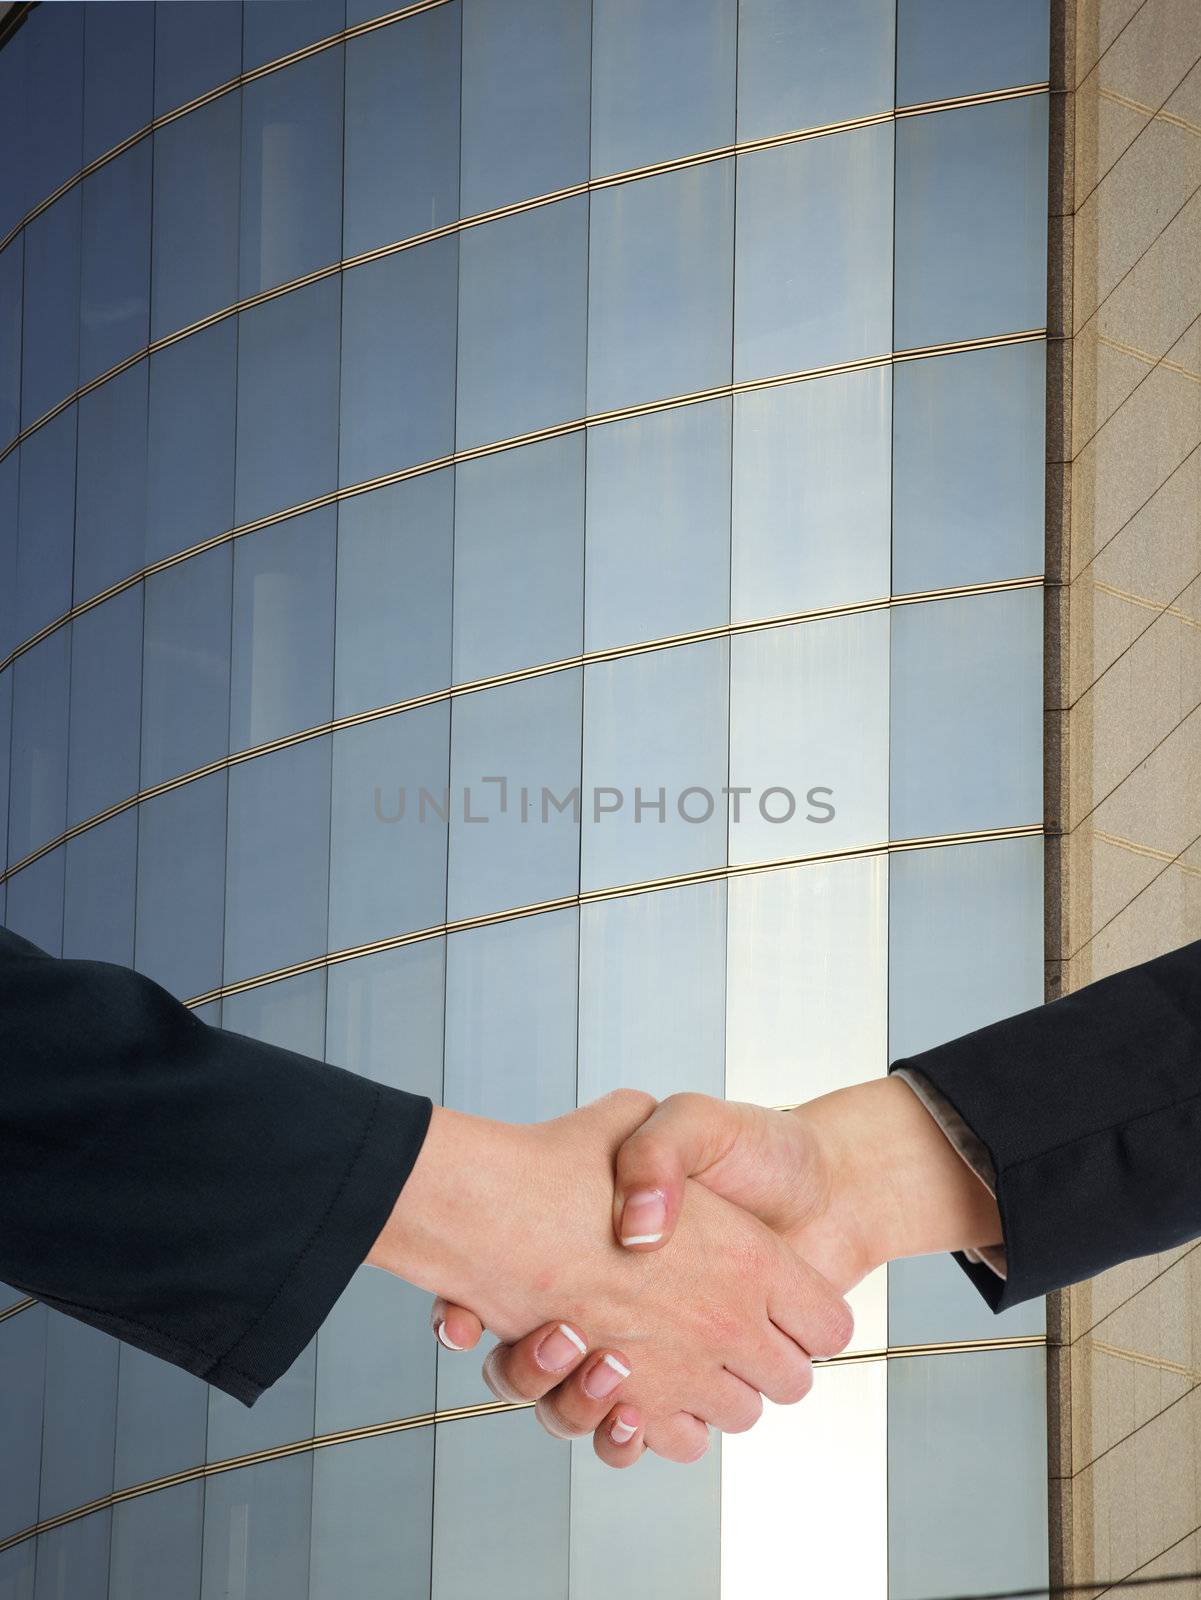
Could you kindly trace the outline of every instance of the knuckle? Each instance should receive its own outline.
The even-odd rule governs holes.
[[[813,1386],[814,1377],[812,1363],[806,1358],[794,1364],[780,1386],[779,1403],[789,1405],[798,1403],[808,1395]]]
[[[506,1358],[507,1352],[505,1345],[498,1345],[491,1350],[483,1362],[482,1373],[484,1381],[496,1398],[509,1403],[521,1401],[527,1398],[514,1383]]]
[[[813,1351],[816,1355],[828,1357],[841,1353],[850,1343],[854,1333],[854,1317],[851,1309],[844,1300],[835,1297],[824,1307],[818,1328],[820,1348]]]
[[[760,1420],[763,1410],[762,1398],[757,1394],[749,1397],[738,1406],[731,1421],[723,1431],[734,1433],[748,1432]]]
[[[557,1439],[566,1440],[576,1437],[581,1430],[575,1427],[566,1419],[557,1403],[548,1396],[544,1396],[536,1402],[534,1409],[536,1418],[545,1431]]]
[[[613,1090],[608,1098],[615,1109],[628,1112],[631,1117],[639,1115],[644,1119],[654,1110],[657,1104],[655,1097],[646,1091],[624,1087]]]

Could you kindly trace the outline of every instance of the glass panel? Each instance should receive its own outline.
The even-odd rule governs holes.
[[[61,955],[64,883],[64,851],[59,848],[21,871],[7,883],[5,925],[49,954]]]
[[[229,1395],[212,1387],[209,1392],[207,1459],[211,1462],[234,1459],[248,1453],[312,1436],[315,1404],[316,1344],[312,1341],[287,1371],[249,1408]]]
[[[151,139],[144,139],[121,157],[104,165],[82,183],[82,259],[79,319],[80,325],[79,382],[87,382],[144,346],[148,340],[151,267]]]
[[[897,104],[909,105],[999,88],[1047,81],[1049,69],[1049,0],[1010,0],[1003,7],[981,0],[897,0]]]
[[[321,1434],[429,1412],[434,1405],[437,1344],[430,1331],[430,1296],[386,1272],[364,1266],[354,1276],[322,1325],[317,1340],[317,1390],[316,1431]],[[412,1529],[413,1510],[404,1502],[405,1517],[386,1519],[402,1521]],[[428,1524],[419,1530],[428,1549]]]
[[[230,1600],[234,1596],[254,1596],[256,1600],[293,1600],[308,1590],[312,1495],[313,1455],[304,1454],[210,1477],[206,1480],[201,1600]]]
[[[8,817],[10,793],[10,771],[12,712],[12,671],[6,671],[0,675],[0,872],[8,865]],[[0,925],[3,924],[3,908],[0,904]],[[2,1289],[0,1290],[0,1309],[3,1305]]]
[[[579,805],[582,673],[573,669],[463,697],[455,702],[452,715],[448,916],[453,919],[546,900],[577,892],[579,877]]]
[[[17,615],[18,510],[19,504],[18,471],[21,451],[13,451],[0,465],[0,661],[4,660],[18,642]]]
[[[889,1600],[918,1600],[929,1595],[1036,1589],[1047,1580],[1046,1352],[1031,1349],[913,1358],[888,1362]]]
[[[151,122],[155,16],[151,5],[112,0],[102,8],[84,9],[83,161],[85,165]]]
[[[731,640],[730,784],[743,792],[731,796],[730,861],[741,863],[802,856],[886,839],[888,818],[889,614],[877,611],[748,634]]]
[[[57,1530],[41,1535],[37,1543],[35,1600],[56,1600],[69,1595],[72,1600],[108,1600],[108,1579],[111,1511],[104,1511],[70,1523]]]
[[[140,806],[136,966],[181,999],[211,990],[221,984],[227,774],[220,772],[165,794]]]
[[[462,1600],[463,1596],[486,1591],[493,1600],[562,1600],[569,1582],[570,1447],[546,1437],[529,1415],[517,1412],[440,1424],[436,1434],[432,1600]]]
[[[76,618],[72,624],[71,665],[71,706],[67,822],[71,826],[138,792],[139,728],[142,660],[142,591],[138,585]]]
[[[737,396],[734,402],[732,617],[735,621],[758,620],[885,596],[890,591],[889,537],[891,381],[887,368],[771,388]]]
[[[340,731],[334,735],[333,798],[330,874],[329,943],[336,950],[440,924],[446,915],[446,818],[442,815],[449,764],[450,708],[444,702]],[[421,806],[421,791],[436,798],[437,806]]]
[[[39,1518],[44,1519],[85,1504],[111,1491],[113,1477],[118,1341],[70,1317],[52,1312],[47,1323],[46,1370]]]
[[[157,5],[154,68],[156,117],[235,77],[241,70],[241,49],[242,7],[233,0],[175,0]]]
[[[230,743],[233,750],[245,749],[329,721],[332,705],[334,606],[336,558],[336,511],[327,506],[234,542],[233,613],[231,672]]]
[[[899,364],[895,369],[893,578],[898,594],[1040,573],[1043,567],[1045,514],[1045,344],[1038,342]]]
[[[343,254],[349,256],[444,225],[458,216],[460,89],[460,9],[450,3],[346,43],[345,209]]]
[[[578,433],[465,462],[456,468],[454,516],[454,681],[462,683],[576,655],[581,650],[584,546],[584,436]]]
[[[722,638],[690,646],[661,650],[589,666],[585,672],[584,811],[580,886],[586,890],[706,869],[724,864],[727,830],[729,643]]]
[[[314,1461],[312,1559],[308,1600],[341,1600],[349,1593],[357,1600],[392,1600],[402,1573],[405,1592],[428,1594],[431,1557],[430,1524],[433,1514],[433,1428],[415,1430],[318,1451]],[[426,1326],[425,1339],[433,1348]]]
[[[738,140],[751,140],[787,131],[820,126],[890,109],[893,103],[894,59],[894,0],[841,0],[837,6],[795,4],[797,0],[740,0],[738,36]]]
[[[460,238],[457,447],[463,449],[578,418],[584,410],[588,260],[588,200],[578,197],[467,230]],[[492,8],[491,15],[509,15],[513,8]]]
[[[336,965],[328,970],[326,1059],[378,1081],[440,1100],[442,1084],[444,967],[444,942],[440,937]],[[404,1039],[404,1049],[397,1049],[397,1039]]]
[[[343,78],[343,46],[337,46],[245,85],[243,94],[239,296],[250,296],[340,259],[341,249]],[[287,0],[250,1],[244,11],[248,24],[259,12],[292,10]],[[257,65],[247,40],[246,67]],[[311,1],[302,9],[313,12]]]
[[[316,1060],[322,1058],[324,1046],[326,973],[323,968],[223,998],[223,1028]]]
[[[889,124],[747,154],[739,158],[734,377],[738,381],[876,356],[888,351],[891,343],[890,268],[892,253],[893,130]]]
[[[310,958],[325,951],[330,800],[330,740],[322,737],[250,761],[231,770],[227,864],[224,979],[226,983]]]
[[[340,481],[344,484],[363,482],[388,472],[445,456],[453,450],[458,239],[451,237],[383,258],[345,274],[343,295]]]
[[[269,61],[276,60],[314,42],[335,35],[345,27],[345,0],[248,0],[243,8],[244,24],[243,38],[244,70],[248,71]]]
[[[473,215],[516,201],[552,192],[584,180],[588,176],[590,0],[508,0],[500,7],[489,0],[465,0],[463,16],[462,75],[462,215]]]
[[[176,1366],[125,1344],[120,1352],[114,1483],[117,1488],[148,1481],[193,1466],[204,1459],[208,1404],[208,1385]]]
[[[128,966],[133,964],[137,853],[137,810],[132,809],[76,837],[65,845],[63,956],[73,958],[106,961]]]
[[[20,416],[22,286],[24,235],[19,235],[0,255],[0,448],[20,430]]]
[[[1034,589],[899,607],[892,623],[890,837],[906,838],[1038,822],[1042,815],[1042,660],[1043,614],[1041,590]]]
[[[14,863],[64,830],[66,820],[67,755],[70,631],[63,628],[17,659],[13,669],[12,750],[8,862]]]
[[[57,4],[38,8],[21,29],[26,54],[21,72],[25,90],[23,146],[27,175],[22,211],[49,196],[82,166],[83,46],[83,5]]]
[[[899,349],[1042,327],[1046,322],[1047,183],[1048,115],[1047,95],[1037,96],[904,119],[897,126],[895,281],[895,341]]]
[[[585,648],[590,651],[722,625],[729,617],[730,400],[725,399],[618,422],[588,431],[587,587]]]
[[[734,216],[734,162],[727,160],[600,190],[592,194],[588,290],[588,410],[592,413],[709,388],[730,381]]]
[[[237,321],[230,319],[155,353],[150,359],[148,467],[147,560],[157,561],[230,528],[233,522],[236,385]]]
[[[25,228],[25,288],[23,306],[21,421],[25,428],[67,397],[77,386],[79,365],[79,330],[81,187],[77,185]]]
[[[35,1523],[38,1518],[38,1489],[41,1451],[47,1320],[48,1312],[40,1305],[0,1322],[0,1362],[6,1378],[0,1389],[0,1432],[6,1444],[0,1455],[0,1540]]]
[[[109,1597],[121,1596],[121,1600],[159,1600],[168,1593],[178,1600],[191,1600],[200,1593],[204,1483],[192,1482],[137,1498],[117,1506],[113,1512]]]
[[[253,308],[239,317],[236,482],[236,518],[239,525],[272,511],[301,504],[333,489],[337,479],[340,280],[332,277]]]
[[[0,52],[0,147],[11,153],[11,157],[0,165],[0,237],[5,236],[26,212],[30,173],[26,158],[28,123],[26,111],[30,28],[27,20],[26,25],[15,33]],[[0,1565],[0,1578],[4,1569]]]
[[[72,585],[72,558],[75,518],[76,408],[72,407],[28,438],[20,447],[20,499],[17,544],[16,638],[22,642],[70,609]]]
[[[230,629],[233,547],[228,543],[146,579],[141,744],[141,783],[147,788],[224,756],[228,749],[230,663]]]
[[[157,339],[232,304],[237,298],[241,93],[233,92],[154,131],[154,222],[152,335]],[[172,5],[159,5],[159,12],[187,9],[186,0],[176,0]],[[210,0],[207,9],[219,13],[223,8],[222,0]]]
[[[78,403],[77,506],[74,572],[74,600],[78,602],[93,597],[142,568],[146,543],[148,368],[143,361],[83,397]]]
[[[686,1090],[721,1096],[724,1084],[726,886],[724,881],[623,897],[581,908],[579,1103],[584,1103],[629,1082],[636,1061],[638,1086],[659,1097]]]
[[[738,14],[730,0],[594,0],[591,168],[593,175],[615,173],[730,144],[734,135],[735,84]]]

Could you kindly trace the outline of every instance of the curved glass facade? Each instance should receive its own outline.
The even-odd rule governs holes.
[[[429,0],[385,15],[367,0],[179,0],[172,4],[34,5],[0,53],[0,276],[0,822],[0,917],[51,952],[132,963],[218,1022],[484,1114],[520,1120],[552,1116],[623,1082],[787,1104],[885,1070],[887,1060],[1042,1000],[1042,609],[1048,21],[1038,0]],[[794,1570],[812,1591],[894,1599],[1038,1585],[1047,1574],[1042,1306],[991,1318],[947,1259],[894,1267],[857,1291],[855,1356],[822,1372],[813,1397],[683,1472],[654,1461],[619,1475],[491,1403],[473,1361],[436,1350],[423,1296],[380,1274],[360,1273],[305,1356],[253,1411],[66,1318],[0,1296],[0,1600],[329,1600],[338,1595],[600,1600],[615,1581],[632,1597],[750,1597]]]

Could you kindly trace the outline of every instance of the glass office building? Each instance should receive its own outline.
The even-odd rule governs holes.
[[[489,1116],[544,1119],[622,1083],[786,1104],[879,1073],[892,1059],[1043,999],[1042,651],[1048,18],[1035,0],[427,0],[384,14],[369,0],[17,6],[0,50],[0,813],[2,920],[51,952],[133,964],[217,1022]],[[857,1338],[806,1399],[684,1469],[649,1460],[621,1475],[490,1400],[474,1360],[437,1351],[422,1294],[365,1270],[292,1371],[252,1410],[69,1319],[0,1290],[0,1597],[4,1600],[372,1600],[386,1596],[738,1600],[773,1591],[894,1600],[1039,1585],[1047,1564],[1043,1307],[991,1317],[948,1258],[896,1266],[856,1291]]]

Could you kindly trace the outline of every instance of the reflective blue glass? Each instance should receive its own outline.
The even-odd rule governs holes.
[[[658,1600],[667,1595],[687,1595],[690,1600],[716,1600],[721,1592],[721,1436],[714,1435],[707,1455],[685,1472],[674,1471],[672,1464],[649,1453],[640,1460],[640,1482],[635,1483],[632,1473],[607,1470],[588,1441],[580,1441],[572,1445],[571,1546],[571,1595],[574,1600],[608,1600],[615,1529],[621,1529],[622,1600]]]
[[[1009,0],[1002,6],[987,0],[897,0],[897,105],[910,105],[1006,87],[1045,82],[1049,71],[1049,0]]]
[[[579,654],[581,648],[583,599],[585,442],[582,431],[559,438],[496,453],[459,465],[455,471],[454,514],[454,681],[465,682]]]
[[[223,1600],[240,1593],[261,1600],[292,1600],[308,1591],[312,1495],[313,1455],[308,1453],[220,1474],[206,1479],[201,1600]]]
[[[158,339],[234,303],[238,296],[238,258],[241,110],[241,92],[233,92],[154,131],[154,172],[152,337]],[[211,0],[210,9],[219,11],[225,0]],[[175,4],[158,9],[179,9]]]
[[[24,239],[20,234],[0,255],[0,448],[19,431],[20,417],[22,286]]]
[[[838,5],[798,5],[795,0],[739,0],[738,57],[738,139],[747,140],[833,123],[890,109],[893,102],[894,56],[894,0],[840,0]]]
[[[0,1357],[7,1380],[0,1388],[0,1420],[7,1449],[0,1453],[0,1539],[30,1526],[37,1521],[38,1485],[42,1432],[46,1336],[48,1312],[44,1306],[36,1306],[0,1323]]]
[[[448,470],[421,476],[341,502],[338,512],[337,603],[335,682],[335,714],[339,716],[390,704],[447,687],[450,681],[451,571],[455,488],[452,473]]]
[[[328,973],[326,1060],[378,1081],[428,1096],[436,1102],[441,1098],[443,1044],[444,941],[439,937],[332,966]],[[405,1037],[404,1051],[396,1049],[396,1040]]]
[[[338,260],[341,252],[343,76],[343,47],[338,46],[247,84],[243,90],[239,295],[244,298]],[[288,9],[288,0],[251,0],[245,15]],[[247,50],[247,65],[254,65]]]
[[[71,1317],[54,1312],[47,1323],[46,1374],[39,1512],[43,1519],[85,1504],[111,1491],[115,1429],[118,1341]]]
[[[5,659],[18,642],[17,602],[19,475],[20,452],[14,450],[0,465],[0,662]]]
[[[501,6],[489,0],[463,0],[461,214],[472,215],[579,183],[588,177],[590,0],[508,0]]]
[[[315,1343],[310,1343],[293,1364],[262,1396],[252,1409],[222,1391],[210,1387],[206,1456],[209,1461],[227,1460],[257,1450],[311,1436],[313,1424],[315,1384]]]
[[[106,961],[128,966],[133,964],[137,853],[137,811],[132,808],[97,827],[91,828],[69,840],[65,847],[63,955],[69,958]]]
[[[108,1595],[121,1595],[123,1600],[160,1600],[164,1593],[190,1597],[198,1594],[200,1586],[204,1485],[199,1481],[159,1490],[118,1505],[113,1511]]]
[[[124,1343],[120,1350],[114,1480],[117,1488],[148,1481],[197,1464],[204,1458],[208,1403],[208,1385],[180,1368]]]
[[[7,884],[5,925],[51,955],[61,955],[64,902],[64,851],[60,847],[17,873]]]
[[[228,543],[151,576],[145,581],[143,688],[141,728],[141,784],[144,789],[223,757],[228,751],[232,576],[233,548]]]
[[[457,268],[459,241],[451,237],[383,258],[347,273],[343,285],[340,482],[349,485],[449,454],[454,448]]]
[[[233,317],[153,354],[150,359],[147,509],[147,560],[154,562],[230,528],[233,524],[238,324]]]
[[[81,269],[79,382],[86,383],[145,345],[148,338],[151,265],[151,140],[146,138],[129,151],[92,174],[82,183],[82,262]]]
[[[315,1428],[319,1434],[377,1423],[381,1419],[421,1415],[433,1409],[438,1343],[431,1337],[429,1296],[394,1276],[372,1267],[362,1267],[353,1277],[322,1324],[317,1339],[317,1393]],[[411,1531],[416,1525],[428,1546],[428,1522],[415,1524],[407,1506],[404,1517],[393,1519]],[[378,1532],[366,1542],[374,1548],[380,1538]],[[379,1330],[387,1328],[387,1336],[381,1339]]]
[[[139,809],[139,854],[135,965],[182,1000],[221,985],[224,902],[227,774],[222,771],[144,803]]]
[[[460,8],[451,2],[346,43],[345,172],[343,254],[348,256],[447,224],[458,216],[460,93]]]
[[[235,0],[171,0],[156,5],[154,70],[155,88],[154,115],[159,116],[188,102],[203,93],[236,77],[241,68],[242,6]]]
[[[610,174],[728,145],[734,136],[738,10],[732,0],[593,0],[591,168],[593,175]]]
[[[40,1536],[37,1542],[36,1578],[34,1600],[59,1600],[60,1596],[70,1595],[72,1600],[108,1600],[108,1572],[112,1512],[107,1510],[72,1522]]]
[[[588,261],[588,201],[580,196],[467,230],[460,238],[457,446],[460,450],[580,417],[584,411]]]
[[[259,305],[240,315],[238,335],[238,387],[235,515],[239,524],[284,507],[297,505],[335,488],[338,447],[339,281],[333,277]]]
[[[76,524],[73,595],[76,603],[91,598],[142,568],[146,541],[148,405],[148,366],[140,361],[81,398],[77,407]]]
[[[0,673],[0,872],[7,867],[8,821],[12,710],[12,670]],[[3,920],[1,904],[0,906],[0,925]]]
[[[26,439],[20,448],[20,486],[17,540],[16,594],[16,640],[23,642],[50,622],[62,616],[71,606],[75,508],[76,411],[72,406]]]
[[[730,159],[600,190],[592,195],[588,287],[588,409],[591,413],[704,389],[730,381],[734,216],[734,166]]]
[[[1046,302],[1048,96],[1040,95],[904,119],[896,125],[895,342],[899,350],[1045,326]]]
[[[68,825],[73,825],[134,794],[138,790],[142,661],[142,590],[137,585],[77,617],[71,625],[71,705],[69,751]]]
[[[55,4],[36,8],[21,29],[26,54],[22,72],[25,90],[24,117],[24,156],[26,183],[22,211],[44,200],[82,166],[83,78],[83,30],[85,6],[76,4]]]
[[[68,709],[70,670],[70,629],[60,629],[17,659],[13,668],[12,750],[8,862],[13,863],[65,830],[66,806]]]
[[[0,52],[0,147],[11,153],[11,158],[0,164],[0,237],[4,237],[25,213],[29,179],[29,172],[25,162],[27,132],[26,103],[26,65],[28,58],[29,30],[27,25],[11,37]]]
[[[155,7],[130,0],[111,0],[101,9],[84,7],[83,147],[82,160],[85,165],[149,123],[152,115],[154,60]]]
[[[243,7],[243,68],[247,71],[339,32],[345,25],[345,0],[247,0]]]
[[[326,976],[324,968],[224,997],[222,1004],[222,1027],[313,1059],[320,1059],[324,1049]]]
[[[25,289],[23,303],[21,417],[22,427],[27,427],[71,393],[78,383],[81,201],[81,186],[76,185],[25,228]]]
[[[19,1544],[0,1554],[0,1592],[4,1592],[5,1600],[34,1600],[35,1571],[37,1543],[33,1539]]]
[[[404,1585],[421,1596],[429,1593],[430,1551],[434,1457],[433,1428],[353,1442],[318,1452],[314,1460],[311,1567],[308,1600],[342,1600],[348,1593],[365,1599],[394,1593],[398,1574],[404,1574]],[[427,1325],[422,1331],[427,1344],[432,1346]],[[405,1508],[403,1517],[396,1514],[397,1506]]]

